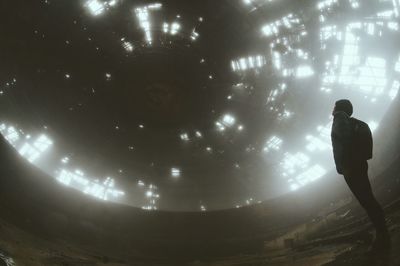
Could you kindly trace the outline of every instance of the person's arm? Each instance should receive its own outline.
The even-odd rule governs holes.
[[[333,153],[337,171],[340,174],[345,174],[348,168],[348,164],[350,160],[350,156],[352,137],[352,126],[351,121],[349,117],[346,113],[342,112],[335,113],[334,121],[332,127],[332,139]]]

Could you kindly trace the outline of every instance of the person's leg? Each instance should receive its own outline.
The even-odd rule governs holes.
[[[350,189],[360,204],[366,211],[368,216],[376,229],[377,234],[387,234],[388,232],[386,225],[383,209],[377,201],[374,196],[372,190],[368,177],[368,166],[367,162],[362,162],[352,166],[352,168],[347,176],[344,177]]]

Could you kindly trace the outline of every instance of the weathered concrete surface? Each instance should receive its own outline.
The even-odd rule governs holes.
[[[345,252],[337,258],[336,263],[348,263],[347,256],[360,256],[368,247],[367,234],[353,229],[361,226],[368,228],[368,224],[362,218],[364,213],[352,198],[342,179],[334,173],[298,192],[245,208],[205,213],[147,212],[133,207],[97,201],[78,192],[62,186],[53,179],[26,162],[0,137],[0,250],[11,256],[20,265],[242,265],[297,265],[318,265],[332,259],[334,254]],[[380,140],[377,161],[387,158],[376,173],[373,186],[380,202],[387,205],[400,197],[400,166],[399,147],[400,139],[397,107],[392,109],[385,125],[381,125],[390,140]],[[264,242],[277,242],[274,250],[264,250]],[[397,207],[388,207],[388,213],[397,213]],[[399,224],[395,214],[393,220],[393,229]],[[283,243],[291,247],[282,252]],[[346,253],[347,244],[353,249]],[[351,240],[362,241],[356,245]],[[397,228],[394,234],[397,242]],[[396,255],[393,260],[398,263]]]
[[[357,266],[376,266],[380,265],[391,266],[400,265],[400,218],[400,204],[389,209],[388,217],[393,246],[391,251],[378,253],[368,252],[373,234],[369,229],[365,219],[361,221],[361,226],[350,225],[346,229],[340,230],[335,234],[320,238],[327,230],[323,229],[311,239],[292,248],[270,249],[254,254],[245,254],[227,257],[186,261],[172,261],[166,258],[155,258],[137,255],[128,257],[111,257],[91,251],[87,248],[74,246],[61,240],[51,240],[41,239],[0,220],[0,249],[7,249],[7,254],[14,254],[13,258],[17,265],[37,266],[42,265],[110,265],[114,266],[139,265],[147,266],[154,265],[203,265],[217,266],[240,265],[262,265],[281,266],[285,265],[304,266],[315,266],[319,265],[332,266],[346,265]],[[333,229],[338,229],[342,227],[338,224],[332,224]]]

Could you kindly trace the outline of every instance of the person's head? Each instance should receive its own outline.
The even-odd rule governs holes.
[[[340,112],[340,111],[344,112],[350,116],[353,114],[353,107],[351,102],[349,101],[351,100],[343,99],[341,100],[336,101],[334,109],[332,114],[337,113],[335,112]]]

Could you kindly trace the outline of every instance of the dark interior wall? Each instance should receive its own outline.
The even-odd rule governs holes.
[[[311,219],[320,210],[334,200],[344,196],[348,192],[344,187],[343,180],[333,172],[322,180],[299,191],[256,205],[238,209],[201,213],[188,213],[152,211],[150,212],[128,206],[99,201],[81,193],[58,184],[55,180],[20,158],[16,151],[1,136],[0,141],[0,212],[1,218],[43,238],[63,240],[109,254],[147,254],[170,255],[185,254],[189,256],[221,255],[241,251],[261,249],[264,240],[275,236],[289,227]],[[379,134],[384,137],[384,141],[380,141],[377,153],[382,158],[398,155],[399,132],[399,120],[392,120],[400,114],[398,100],[382,124]],[[391,160],[391,165],[388,160],[384,167],[390,167],[391,171],[397,171],[398,165]],[[389,183],[381,181],[380,187]],[[385,174],[390,177],[390,173]]]

